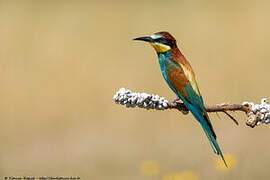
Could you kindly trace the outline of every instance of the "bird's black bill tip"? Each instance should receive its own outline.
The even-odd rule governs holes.
[[[154,40],[150,37],[139,37],[132,40],[138,40],[148,42],[154,42]]]

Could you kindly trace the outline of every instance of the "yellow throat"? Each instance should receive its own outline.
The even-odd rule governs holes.
[[[162,53],[166,52],[171,49],[170,46],[169,46],[162,44],[154,42],[153,43],[149,43],[154,47],[154,49],[157,51],[155,52]]]

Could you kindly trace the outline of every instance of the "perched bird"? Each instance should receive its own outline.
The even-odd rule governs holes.
[[[165,80],[169,86],[177,96],[177,100],[181,99],[186,106],[192,113],[201,125],[204,131],[210,142],[211,146],[216,154],[220,155],[223,160],[227,168],[226,162],[222,154],[222,152],[217,142],[215,133],[204,105],[203,99],[200,93],[195,77],[195,75],[189,63],[184,56],[180,51],[177,46],[175,38],[171,34],[167,32],[159,32],[147,37],[141,37],[133,39],[148,42],[153,46],[157,53],[162,74]]]

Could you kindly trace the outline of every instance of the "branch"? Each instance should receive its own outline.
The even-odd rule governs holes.
[[[135,107],[144,108],[148,110],[150,109],[161,110],[172,109],[176,109],[180,111],[184,114],[188,114],[189,111],[186,106],[182,103],[171,101],[171,102],[167,100],[163,97],[159,97],[158,95],[143,93],[136,93],[129,90],[124,89],[126,88],[121,88],[114,96],[113,98],[116,104],[126,105],[126,107],[130,107],[134,108]],[[227,111],[240,111],[244,112],[247,116],[246,125],[253,127],[257,126],[262,123],[266,124],[270,123],[270,104],[268,104],[267,100],[268,99],[264,98],[261,100],[261,104],[255,104],[252,102],[244,102],[241,104],[227,104],[225,103],[213,105],[206,105],[206,112],[222,112],[229,116],[237,125],[238,123]]]

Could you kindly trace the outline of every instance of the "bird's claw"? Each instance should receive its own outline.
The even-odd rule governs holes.
[[[179,97],[175,98],[177,99],[171,100],[171,103],[175,103],[181,99]]]

